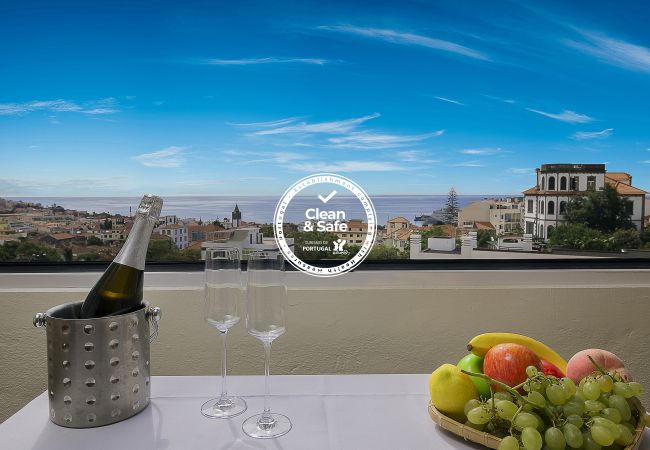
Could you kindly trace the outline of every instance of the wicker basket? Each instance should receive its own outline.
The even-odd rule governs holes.
[[[469,441],[477,443],[493,449],[497,449],[501,441],[501,439],[488,433],[479,431],[458,422],[440,413],[430,401],[428,409],[429,413],[433,421],[441,427]],[[639,400],[634,398],[633,402],[638,414],[638,419],[634,441],[623,450],[638,450],[642,441],[646,424],[646,412]]]

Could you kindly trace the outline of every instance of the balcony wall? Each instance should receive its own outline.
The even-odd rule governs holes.
[[[456,363],[464,354],[467,341],[480,332],[499,330],[523,333],[543,340],[567,358],[580,349],[593,347],[606,348],[621,356],[638,380],[650,389],[650,371],[647,363],[650,359],[650,273],[645,270],[536,271],[379,271],[357,272],[333,279],[317,279],[293,272],[288,274],[290,314],[288,332],[274,343],[272,373],[281,374],[354,373],[427,373],[444,362]],[[0,274],[0,421],[5,420],[46,388],[45,332],[31,325],[33,314],[65,302],[81,300],[100,274],[94,273],[74,274]],[[152,346],[152,375],[215,375],[218,371],[217,333],[205,324],[202,317],[202,273],[148,273],[146,277],[146,298],[163,309],[159,338]],[[262,346],[239,326],[232,330],[230,341],[230,374],[259,374],[263,372]],[[650,397],[645,393],[644,402],[650,407]]]

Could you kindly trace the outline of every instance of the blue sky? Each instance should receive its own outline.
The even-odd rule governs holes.
[[[371,194],[441,194],[453,186],[462,194],[514,194],[534,184],[534,168],[544,163],[607,163],[607,170],[631,172],[634,184],[650,191],[650,33],[647,26],[650,8],[646,2],[451,2],[447,1],[357,2],[139,2],[78,2],[34,2],[28,0],[0,2],[0,168],[0,196],[118,196],[152,192],[164,195],[280,194],[294,181],[313,172],[331,171],[353,178]]]

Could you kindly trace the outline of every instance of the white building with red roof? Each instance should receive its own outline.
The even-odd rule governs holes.
[[[643,220],[645,213],[645,196],[647,192],[632,185],[632,178],[630,174],[623,172],[607,172],[604,164],[545,164],[536,170],[537,185],[524,192],[524,232],[539,238],[546,239],[554,228],[565,222],[565,215],[566,206],[575,196],[584,195],[588,192],[602,190],[606,184],[615,188],[620,195],[631,201],[631,220],[640,231],[643,227]]]

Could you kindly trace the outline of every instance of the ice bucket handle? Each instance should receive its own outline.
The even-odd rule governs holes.
[[[45,313],[39,313],[36,313],[33,319],[33,325],[38,328],[45,327],[46,325],[46,317]]]
[[[158,307],[148,306],[145,313],[145,317],[150,321],[151,328],[150,339],[150,343],[154,341],[158,334],[158,323],[162,317],[162,310]]]

